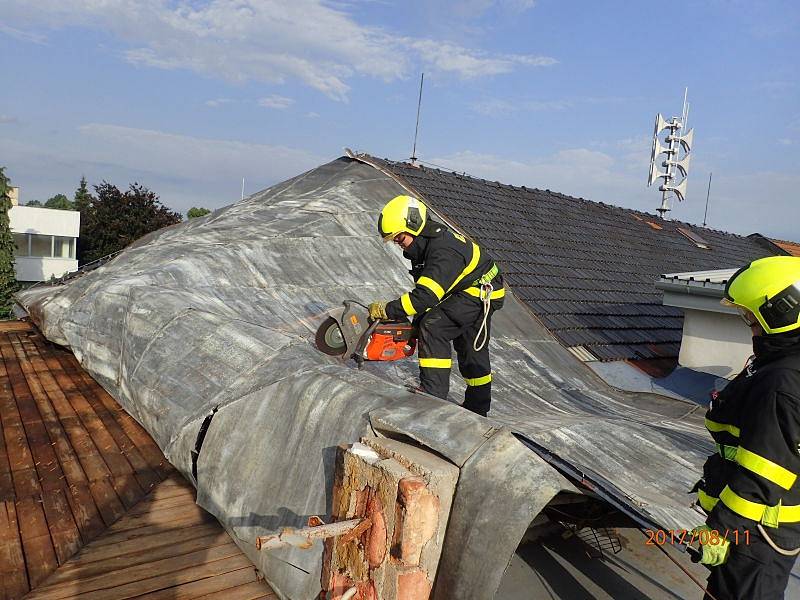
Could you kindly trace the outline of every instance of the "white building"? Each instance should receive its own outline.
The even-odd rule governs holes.
[[[14,205],[9,211],[10,227],[16,247],[15,268],[17,279],[22,282],[46,281],[53,277],[59,277],[69,272],[77,271],[76,245],[80,227],[80,213],[76,211],[61,210]]]
[[[679,360],[681,366],[726,378],[732,378],[741,371],[747,359],[752,353],[752,333],[734,309],[720,304],[728,279],[736,272],[736,268],[722,270],[679,273],[662,275],[656,287],[664,292],[663,304],[684,309],[683,332]]]

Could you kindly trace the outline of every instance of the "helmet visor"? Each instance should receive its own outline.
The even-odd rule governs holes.
[[[749,310],[732,302],[726,298],[723,298],[720,302],[721,305],[735,309],[737,314],[745,323],[748,327],[752,327],[757,324],[759,324],[757,317]]]

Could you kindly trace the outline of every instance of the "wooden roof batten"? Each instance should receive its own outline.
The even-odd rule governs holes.
[[[195,489],[168,463],[150,435],[85,372],[71,353],[47,342],[28,322],[0,322],[0,567],[0,599],[33,598],[107,598],[117,600],[145,594],[153,598],[274,598],[273,593],[217,521],[195,503]]]

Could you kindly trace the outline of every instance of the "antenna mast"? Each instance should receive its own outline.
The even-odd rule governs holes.
[[[703,224],[704,228],[707,224],[707,217],[709,201],[710,193],[711,183],[713,172],[710,172],[709,177],[707,192],[707,196],[705,210]]]
[[[687,101],[688,91],[686,87],[681,117],[672,117],[670,122],[665,121],[661,114],[657,114],[653,136],[648,187],[660,178],[665,179],[658,189],[662,192],[662,204],[657,210],[662,220],[670,209],[668,202],[672,192],[680,201],[685,200],[690,155],[693,137],[693,130],[689,130],[683,135],[678,134],[681,130],[685,130],[690,106]],[[670,130],[665,139],[667,146],[662,146],[658,135],[665,130]],[[672,183],[679,171],[683,177],[679,184]],[[660,154],[666,154],[666,159],[658,166],[657,161]],[[682,159],[677,158],[682,147],[683,151]],[[661,172],[657,170],[659,166],[665,167],[665,171]]]
[[[242,201],[244,198],[245,180],[244,176],[242,179],[241,196]]]
[[[422,94],[424,79],[424,71],[421,75],[418,103],[415,131],[412,153],[410,160],[412,165],[416,165],[417,158],[416,155],[416,149],[420,114]]]

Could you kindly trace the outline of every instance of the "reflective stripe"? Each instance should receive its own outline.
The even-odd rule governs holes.
[[[409,293],[405,293],[400,297],[402,307],[408,316],[414,316],[417,312],[412,303],[410,298]]]
[[[776,527],[781,523],[795,523],[800,522],[800,505],[784,506],[780,504],[771,507],[745,499],[726,486],[720,495],[719,500],[732,511],[744,517],[771,527]]]
[[[787,490],[791,488],[798,476],[778,464],[771,461],[740,446],[736,455],[736,462],[743,467]]]
[[[445,293],[444,289],[435,281],[429,277],[423,276],[418,279],[416,283],[417,285],[425,287],[434,293],[434,294],[438,300],[441,300]]]
[[[740,437],[740,429],[732,425],[717,423],[705,417],[705,425],[707,429],[711,432],[720,432],[725,431],[729,433],[735,437]]]
[[[702,508],[707,512],[711,512],[720,499],[712,496],[711,496],[700,489],[698,489],[697,492],[699,502]]]
[[[498,290],[494,290],[489,296],[491,300],[501,298],[505,296],[505,288]],[[480,298],[480,288],[471,287],[464,290],[467,294],[475,297]]]
[[[478,246],[474,242],[472,243],[473,251],[472,258],[465,268],[452,284],[446,291],[449,292],[468,274],[472,272],[476,267],[480,259],[480,250]]]
[[[484,385],[490,383],[492,380],[492,375],[491,373],[488,375],[476,378],[465,378],[466,385],[474,387]]]
[[[732,511],[748,519],[758,522],[760,522],[766,508],[766,505],[750,501],[742,497],[726,486],[719,496],[719,500]]]
[[[452,359],[448,358],[447,359],[441,358],[419,358],[419,366],[423,368],[444,368],[449,369],[452,365]]]
[[[733,446],[716,443],[716,448],[719,455],[726,459],[731,461],[735,461],[737,453],[739,449],[737,446]]]
[[[495,262],[492,267],[482,276],[471,284],[473,286],[478,287],[482,284],[491,282],[499,273],[499,269]]]

